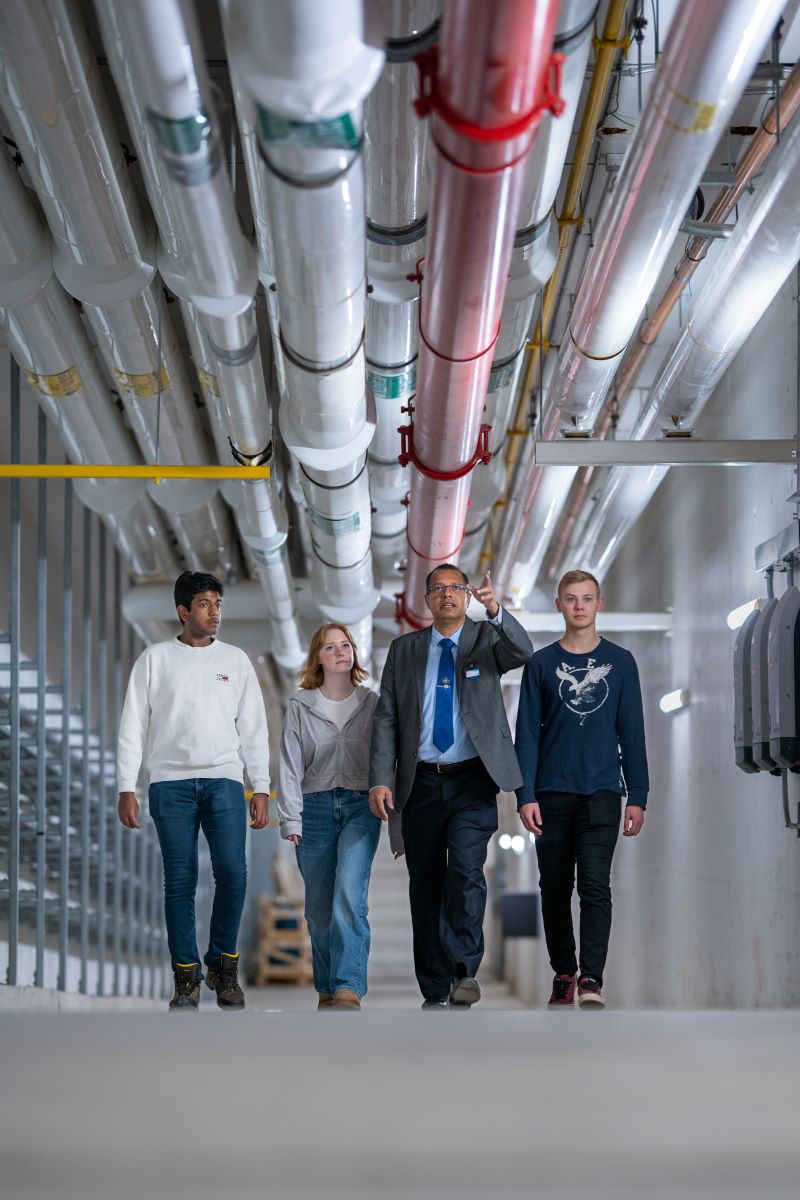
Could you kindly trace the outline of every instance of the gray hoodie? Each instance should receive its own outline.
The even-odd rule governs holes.
[[[359,686],[357,690],[360,702],[341,730],[315,707],[317,689],[302,689],[290,700],[284,720],[277,778],[277,804],[282,838],[302,834],[303,795],[339,788],[367,791],[368,784],[370,739],[373,715],[379,696],[367,687]]]

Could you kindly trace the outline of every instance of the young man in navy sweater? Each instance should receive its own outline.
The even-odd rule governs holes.
[[[634,656],[596,633],[596,619],[604,604],[597,579],[588,572],[572,570],[560,580],[556,605],[566,621],[564,637],[534,654],[524,671],[516,727],[516,748],[524,782],[517,791],[518,809],[523,826],[537,838],[543,920],[549,956],[555,974],[549,1006],[572,1006],[577,988],[579,1006],[604,1007],[602,988],[611,922],[610,870],[618,835],[624,795],[623,836],[636,836],[642,829],[649,785],[640,684]],[[576,869],[580,909],[580,953],[578,961],[571,915],[571,901]]]

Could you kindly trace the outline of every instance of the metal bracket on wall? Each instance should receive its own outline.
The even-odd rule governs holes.
[[[666,437],[655,440],[608,440],[574,436],[554,441],[535,441],[534,446],[534,461],[541,466],[644,466],[722,465],[731,466],[770,463],[790,465],[795,461],[796,444],[794,439],[773,439],[707,440],[691,437]]]

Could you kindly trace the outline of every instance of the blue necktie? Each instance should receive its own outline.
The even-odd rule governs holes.
[[[441,651],[436,689],[433,730],[433,742],[444,753],[454,742],[453,724],[454,666],[453,649],[454,643],[448,638],[443,638],[439,643]]]

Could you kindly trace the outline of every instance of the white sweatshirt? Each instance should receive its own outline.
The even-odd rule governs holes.
[[[207,647],[190,647],[176,638],[149,646],[138,658],[131,673],[119,729],[117,761],[118,791],[134,791],[143,761],[151,782],[197,778],[224,778],[242,782],[244,762],[254,792],[269,792],[267,723],[263,699],[254,668],[244,651],[216,640]]]

